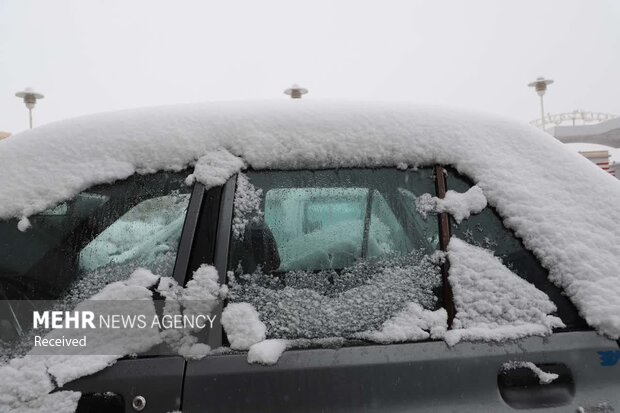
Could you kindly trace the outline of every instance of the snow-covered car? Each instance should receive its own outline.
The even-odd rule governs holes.
[[[0,143],[0,338],[4,349],[0,375],[0,411],[213,412],[504,411],[521,410],[603,412],[620,408],[620,197],[620,183],[548,135],[530,126],[478,114],[427,109],[400,104],[303,102],[216,103],[115,112],[62,121],[12,136]],[[209,315],[211,323],[203,328],[159,326],[138,331],[48,329],[42,339],[60,343],[88,335],[89,349],[70,350],[33,345],[40,309],[85,310],[90,305],[108,312],[130,308],[156,317]]]

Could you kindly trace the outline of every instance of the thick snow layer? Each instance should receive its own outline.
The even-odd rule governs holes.
[[[223,309],[221,321],[230,343],[231,348],[237,350],[247,350],[253,345],[261,341],[265,340],[267,328],[261,321],[258,313],[254,307],[248,303],[232,303]]]
[[[271,365],[277,363],[281,355],[287,347],[287,343],[286,340],[272,339],[268,339],[252,345],[249,349],[248,354],[248,363],[255,363],[267,365]]]
[[[559,377],[558,374],[545,372],[533,363],[525,361],[510,361],[502,364],[502,370],[506,371],[515,369],[520,368],[527,368],[531,370],[538,378],[540,384],[548,384],[552,382]]]
[[[165,169],[178,170],[196,162],[205,155],[223,149],[242,159],[251,167],[279,169],[443,164],[451,165],[474,181],[483,191],[488,201],[549,270],[551,280],[562,287],[589,323],[610,337],[620,337],[620,230],[620,182],[549,135],[526,124],[474,114],[425,109],[403,104],[335,103],[283,100],[279,102],[214,103],[152,108],[108,113],[59,122],[20,133],[0,144],[0,218],[29,216],[68,198],[91,185],[125,178],[137,171],[144,173]]]
[[[549,314],[557,309],[545,293],[537,289],[531,284],[509,270],[491,251],[471,245],[453,236],[448,246],[448,258],[450,262],[449,279],[453,292],[456,313],[453,323],[453,329],[446,333],[445,340],[451,346],[462,340],[501,341],[535,335],[545,336],[551,334],[554,327],[565,327],[560,319]]]
[[[475,185],[464,193],[460,193],[453,190],[448,190],[444,198],[435,197],[430,194],[424,194],[416,199],[416,208],[424,217],[430,212],[439,213],[446,212],[453,216],[453,217],[458,224],[464,219],[468,218],[472,214],[480,213],[487,205],[487,201],[480,186]]]
[[[220,149],[215,151],[210,152],[199,158],[195,165],[194,172],[187,177],[186,182],[187,186],[193,184],[196,180],[204,184],[207,189],[216,186],[222,185],[235,173],[246,166],[243,160],[233,155],[225,149]]]

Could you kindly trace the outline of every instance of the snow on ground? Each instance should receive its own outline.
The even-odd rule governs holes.
[[[264,323],[260,320],[259,315],[255,308],[249,303],[241,302],[243,303],[234,303],[230,304],[224,308],[221,319],[222,324],[225,330],[232,349],[239,350],[247,350],[253,345],[266,339],[267,328]]]
[[[248,363],[255,363],[267,365],[272,365],[276,363],[287,347],[287,341],[278,339],[270,339],[268,340],[264,340],[250,346],[248,353]]]
[[[522,278],[512,272],[490,251],[467,243],[453,236],[448,246],[448,258],[450,263],[449,280],[452,287],[456,313],[453,323],[453,328],[446,333],[445,340],[451,346],[462,340],[501,341],[535,335],[545,336],[550,335],[554,327],[565,327],[560,319],[549,314],[557,310],[547,295]]]
[[[519,368],[527,368],[531,370],[538,378],[540,384],[548,384],[552,382],[558,378],[558,374],[545,372],[533,363],[525,361],[508,361],[501,366],[503,371],[511,370]]]
[[[468,218],[472,214],[480,213],[487,206],[487,201],[480,186],[474,185],[464,193],[460,193],[453,190],[448,190],[443,198],[434,197],[430,194],[424,194],[416,199],[416,208],[424,217],[430,212],[439,213],[446,212],[453,216],[453,217],[458,224],[464,219]]]
[[[93,115],[42,126],[13,136],[0,144],[0,217],[26,217],[73,196],[91,185],[125,178],[136,172],[146,173],[164,169],[179,170],[216,151],[226,151],[246,162],[249,167],[283,169],[444,164],[453,166],[480,187],[489,202],[550,272],[550,279],[564,290],[590,325],[613,338],[620,337],[620,234],[618,227],[620,220],[620,182],[547,134],[528,125],[471,113],[413,107],[406,104],[373,104],[283,100],[278,102],[223,102],[150,108]],[[222,178],[221,171],[204,177],[200,165],[194,176],[210,184]]]

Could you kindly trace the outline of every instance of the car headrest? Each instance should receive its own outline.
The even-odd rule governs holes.
[[[243,242],[245,253],[241,260],[244,272],[250,273],[254,271],[259,264],[262,268],[264,273],[268,274],[272,273],[278,269],[280,265],[280,259],[275,238],[272,232],[263,221],[258,223],[251,223],[246,226]]]

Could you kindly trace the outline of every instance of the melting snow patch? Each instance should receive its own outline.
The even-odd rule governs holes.
[[[248,363],[257,363],[267,365],[275,364],[287,347],[287,343],[286,340],[274,339],[265,340],[250,346],[248,354]]]
[[[267,328],[263,322],[259,319],[259,315],[253,305],[243,302],[241,303],[230,303],[223,311],[221,321],[230,343],[231,348],[237,350],[248,350],[252,345],[265,340]]]
[[[192,343],[191,345],[181,346],[178,351],[179,355],[180,355],[189,360],[198,360],[203,358],[210,353],[211,349],[209,345],[202,343]]]
[[[31,228],[31,224],[28,218],[27,217],[23,217],[18,221],[17,226],[17,227],[20,232],[24,232]]]
[[[154,274],[147,269],[142,268],[138,268],[131,274],[129,278],[125,283],[127,285],[140,286],[145,288],[149,288],[157,283],[160,277]]]
[[[543,336],[551,334],[554,327],[565,327],[560,319],[549,314],[557,309],[545,293],[537,289],[531,284],[512,272],[490,251],[469,244],[453,236],[448,246],[448,257],[450,261],[449,279],[452,287],[456,312],[452,330],[447,332],[445,339],[450,346],[462,340],[501,341],[535,335]]]
[[[538,378],[540,384],[548,384],[552,382],[558,378],[558,374],[545,372],[534,364],[535,363],[524,361],[509,361],[502,365],[502,371],[513,370],[519,368],[527,368],[531,370]]]
[[[416,209],[422,216],[427,217],[428,214],[432,212],[436,212],[438,198],[433,196],[429,193],[425,193],[416,198],[415,201]]]
[[[464,219],[469,218],[470,215],[479,213],[487,206],[487,200],[479,186],[475,185],[463,194],[449,189],[443,199],[435,197],[429,194],[424,194],[416,199],[416,208],[424,217],[430,212],[440,213],[447,212],[452,215],[458,224]]]
[[[416,303],[410,303],[403,310],[384,322],[381,329],[382,330],[365,332],[357,334],[359,338],[381,343],[389,343],[409,341],[417,341],[429,338],[443,338],[447,329],[447,314],[444,308],[434,311],[428,310]]]

